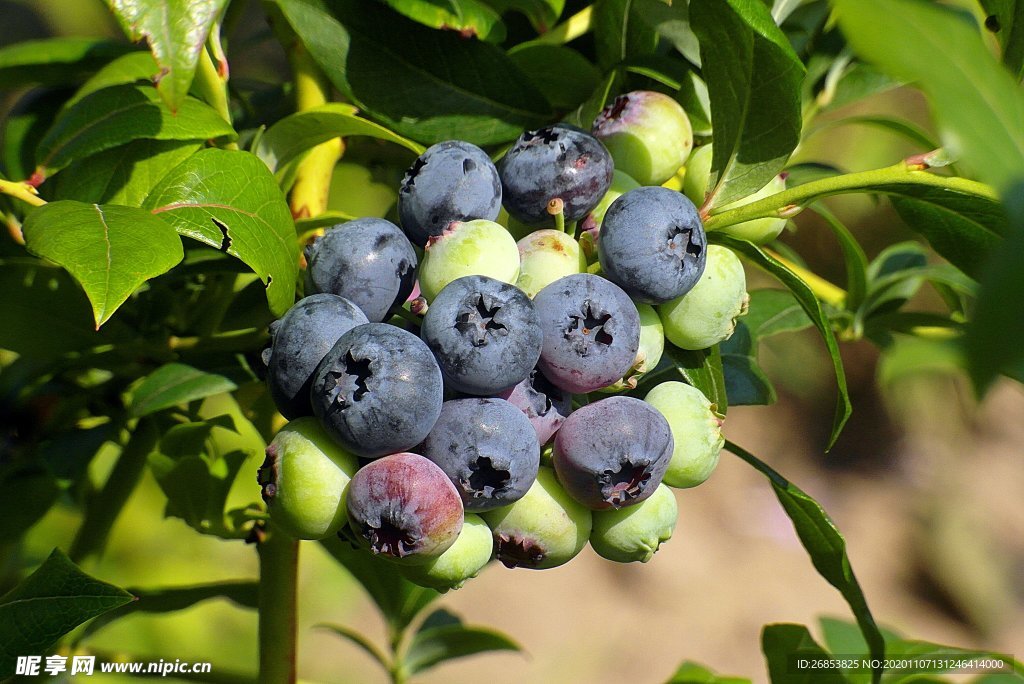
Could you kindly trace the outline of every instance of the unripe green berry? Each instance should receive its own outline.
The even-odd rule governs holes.
[[[290,422],[277,433],[266,450],[266,459],[258,474],[258,481],[262,488],[262,495],[273,523],[287,534],[298,539],[321,539],[336,533],[348,519],[343,494],[351,478],[358,469],[357,459],[330,438],[314,417],[302,417]]]
[[[622,170],[642,185],[659,185],[672,177],[688,157],[693,145],[692,127],[688,117],[680,104],[667,95],[651,91],[635,91],[619,96],[599,114],[594,123],[593,132],[605,145],[613,157],[616,169]]]
[[[593,512],[593,527],[590,539],[591,545],[600,556],[615,562],[649,562],[662,543],[671,538],[678,520],[678,509],[675,495],[662,483],[650,497],[636,505],[619,509]]]
[[[558,482],[553,469],[540,466],[537,478],[525,496],[511,505],[483,513],[481,516],[491,528],[496,558],[508,567],[522,567],[534,569],[545,569],[559,566],[574,558],[586,545],[592,526],[591,511],[570,497]]]
[[[737,318],[746,313],[749,300],[743,267],[738,257],[731,250],[719,245],[708,245],[705,270],[695,286],[687,294],[656,307],[664,326],[665,337],[673,344],[682,349],[691,350],[704,349],[729,338],[734,331]]]
[[[511,234],[498,223],[482,219],[465,222],[453,222],[440,235],[429,239],[419,268],[418,280],[422,294],[430,303],[448,283],[466,275],[483,275],[514,285],[519,275],[520,264],[518,247]]]
[[[552,282],[568,275],[585,272],[587,264],[578,244],[569,234],[553,229],[536,230],[517,242],[520,258],[520,272],[516,285],[532,299],[542,289]]]
[[[659,384],[646,395],[645,400],[665,416],[673,433],[674,449],[663,483],[671,487],[682,488],[694,487],[706,481],[718,464],[720,452],[724,445],[724,437],[721,430],[723,418],[715,411],[715,407],[698,388],[679,382],[671,381]]]
[[[462,529],[454,544],[438,557],[422,565],[400,566],[401,571],[406,578],[419,585],[435,589],[442,592],[460,588],[470,579],[476,577],[492,557],[493,545],[490,527],[476,514],[466,513]]]

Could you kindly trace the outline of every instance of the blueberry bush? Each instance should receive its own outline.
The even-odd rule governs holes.
[[[18,655],[90,652],[90,635],[135,610],[162,613],[223,596],[259,612],[259,659],[247,673],[215,668],[206,681],[296,682],[299,547],[318,544],[366,589],[389,627],[386,649],[352,627],[332,626],[401,683],[448,659],[518,647],[512,637],[431,606],[481,573],[565,565],[588,545],[608,562],[648,562],[677,526],[676,493],[710,478],[723,450],[763,474],[816,570],[847,601],[859,635],[817,640],[803,624],[767,624],[761,640],[771,682],[940,681],[948,666],[885,669],[882,657],[978,652],[908,639],[879,629],[846,554],[844,538],[816,500],[722,432],[729,406],[770,404],[777,393],[758,361],[758,342],[776,334],[815,329],[831,360],[836,405],[825,449],[835,443],[852,411],[839,345],[866,339],[886,353],[913,338],[923,356],[965,370],[980,398],[1000,375],[1024,382],[1024,93],[1024,3],[1007,0],[943,3],[920,0],[263,0],[106,0],[124,39],[61,36],[0,47],[0,88],[11,100],[0,151],[0,548],[0,679],[14,675]],[[148,471],[160,486],[167,516],[259,556],[259,577],[245,582],[126,591],[89,574],[125,504]],[[899,85],[924,93],[937,134],[895,116],[859,121],[906,138],[919,152],[883,167],[853,172],[792,158],[811,133],[841,137],[844,106]],[[843,194],[864,194],[891,205],[893,219],[918,239],[886,245],[873,260],[829,202]],[[830,231],[845,266],[845,283],[829,281],[786,242],[786,230],[812,215]],[[55,506],[69,512],[73,533],[44,559],[25,552],[26,534]],[[370,158],[398,201],[361,211],[366,189],[341,172],[346,158]],[[877,659],[874,667],[793,674],[792,658],[854,652]],[[236,76],[260,49],[284,54],[291,69],[272,82]],[[701,654],[683,654],[673,682],[737,682],[698,664]],[[1019,681],[1024,667],[1011,659],[1005,671],[977,681]],[[775,279],[774,288],[748,290],[747,275],[756,271]],[[944,306],[920,307],[914,293],[931,288]],[[114,454],[106,470],[92,467],[99,453]]]

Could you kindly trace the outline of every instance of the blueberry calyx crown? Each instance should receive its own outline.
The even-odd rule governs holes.
[[[325,376],[325,383],[327,391],[331,394],[331,406],[338,410],[343,411],[354,403],[360,401],[369,392],[368,381],[372,376],[371,363],[370,359],[356,359],[350,350],[345,357],[345,372],[330,371]]]
[[[600,486],[602,498],[614,508],[619,508],[642,495],[646,490],[650,482],[652,475],[649,462],[636,464],[627,458],[622,461],[618,470],[606,469],[595,478]]]
[[[495,557],[507,568],[523,567],[532,568],[537,567],[546,558],[546,549],[534,540],[529,538],[502,533],[494,536]]]
[[[591,301],[587,299],[580,309],[580,315],[569,314],[569,326],[565,330],[565,338],[571,341],[581,355],[586,356],[589,350],[591,341],[605,346],[612,345],[613,337],[607,328],[612,316],[594,305]]]
[[[383,554],[401,558],[416,552],[420,544],[419,538],[401,526],[395,524],[390,520],[382,518],[378,527],[370,525],[364,525],[361,535],[369,542],[370,550],[375,554]]]
[[[257,472],[257,482],[261,487],[261,497],[266,504],[269,504],[276,495],[277,489],[277,481],[279,473],[278,452],[278,447],[272,443],[265,450],[265,460]]]
[[[691,256],[695,259],[699,259],[703,250],[701,245],[694,240],[694,235],[691,227],[674,226],[669,229],[668,236],[668,242],[669,250],[678,256],[682,262],[687,256]],[[685,237],[685,247],[684,244],[684,235]]]
[[[471,472],[470,477],[461,479],[461,484],[464,490],[475,498],[491,498],[507,489],[512,476],[509,470],[495,468],[491,458],[482,455],[468,465]]]
[[[478,294],[475,303],[467,303],[456,318],[455,328],[461,333],[471,338],[474,347],[486,346],[488,342],[488,336],[507,335],[508,331],[506,326],[494,320],[501,309],[501,305],[490,306],[485,302],[483,294]]]

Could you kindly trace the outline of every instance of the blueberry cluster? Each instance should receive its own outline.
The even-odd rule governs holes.
[[[568,562],[587,545],[614,562],[647,561],[673,531],[678,511],[670,487],[692,487],[708,479],[722,446],[721,416],[699,390],[680,382],[661,382],[642,399],[634,395],[638,378],[658,365],[666,344],[702,350],[728,337],[747,300],[742,267],[730,251],[707,244],[699,211],[683,193],[658,185],[678,170],[693,148],[688,119],[677,103],[653,92],[622,95],[598,117],[592,133],[561,123],[523,134],[495,165],[483,150],[462,141],[434,144],[410,166],[400,186],[397,212],[401,227],[381,218],[360,218],[330,229],[306,249],[306,296],[271,327],[271,346],[265,353],[269,394],[288,423],[271,442],[258,478],[274,526],[299,539],[316,539],[335,534],[396,563],[411,581],[444,590],[460,586],[494,558],[509,567],[551,568]],[[642,185],[624,170],[643,175]]]

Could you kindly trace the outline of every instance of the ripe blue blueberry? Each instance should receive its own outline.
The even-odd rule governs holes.
[[[554,225],[548,210],[549,203],[556,198],[562,200],[565,221],[576,221],[583,217],[597,205],[611,185],[614,169],[612,158],[601,142],[587,132],[565,124],[556,124],[533,131],[524,132],[499,162],[498,167],[502,183],[504,205],[510,216],[528,225]]]
[[[302,299],[290,308],[283,317],[271,325],[271,347],[263,353],[267,367],[266,383],[272,399],[279,412],[288,420],[313,414],[309,396],[313,374],[318,364],[342,335],[354,327],[368,322],[363,312],[353,302],[333,294],[316,294]]]
[[[497,170],[485,152],[475,145],[460,141],[445,141],[431,146],[407,170],[399,190],[398,211],[402,227],[412,242],[422,247],[431,236],[437,236],[453,221],[467,221],[477,219],[495,220],[501,208],[502,188]]]
[[[403,303],[411,292],[414,284],[417,259],[413,246],[399,228],[389,221],[378,218],[360,218],[330,229],[306,249],[307,260],[306,283],[308,292],[328,292],[345,297],[357,305],[372,323],[385,320],[393,309]]]
[[[598,252],[603,274],[639,301],[654,304],[663,303],[685,294],[696,284],[704,270],[707,254],[707,240],[697,208],[685,195],[663,187],[641,187],[626,193],[613,202],[604,217],[598,241]]]
[[[445,379],[452,388],[469,394],[488,395],[512,387],[528,376],[540,356],[543,335],[534,305],[524,293],[514,286],[486,276],[466,276],[450,282],[431,303],[422,323],[421,336],[435,355]]]
[[[356,472],[346,490],[346,501],[349,523],[361,545],[367,546],[375,554],[380,554],[389,559],[412,563],[423,563],[439,556],[454,544],[463,526],[464,513],[460,497],[443,471],[427,459],[413,453],[396,453],[373,461]]]
[[[670,426],[662,414],[642,400],[625,396],[614,396],[581,407],[569,416],[555,435],[553,463],[560,482],[574,499],[594,510],[623,507],[636,504],[650,496],[662,481],[673,453],[674,443]]]
[[[533,300],[539,315],[544,338],[539,367],[553,384],[568,392],[581,393],[590,392],[610,384],[621,378],[633,364],[639,347],[640,321],[636,306],[621,288],[600,276],[584,273],[567,276],[552,283],[540,291]]]
[[[531,422],[519,409],[503,399],[491,398],[466,398],[445,401],[438,420],[422,446],[422,454],[440,467],[456,487],[467,511],[480,512],[510,504],[524,496],[536,477],[539,465],[540,451]]]
[[[443,383],[440,370],[429,348],[414,334],[385,323],[370,323],[354,328],[340,338],[316,369],[311,390],[311,401],[314,412],[329,433],[350,451],[364,457],[373,458],[409,449],[422,441],[430,431],[439,416],[443,399]]]
[[[551,383],[539,369],[534,369],[528,377],[514,387],[498,394],[500,398],[506,399],[524,413],[532,424],[537,436],[538,443],[543,446],[553,437],[562,423],[572,410],[572,395]]]

